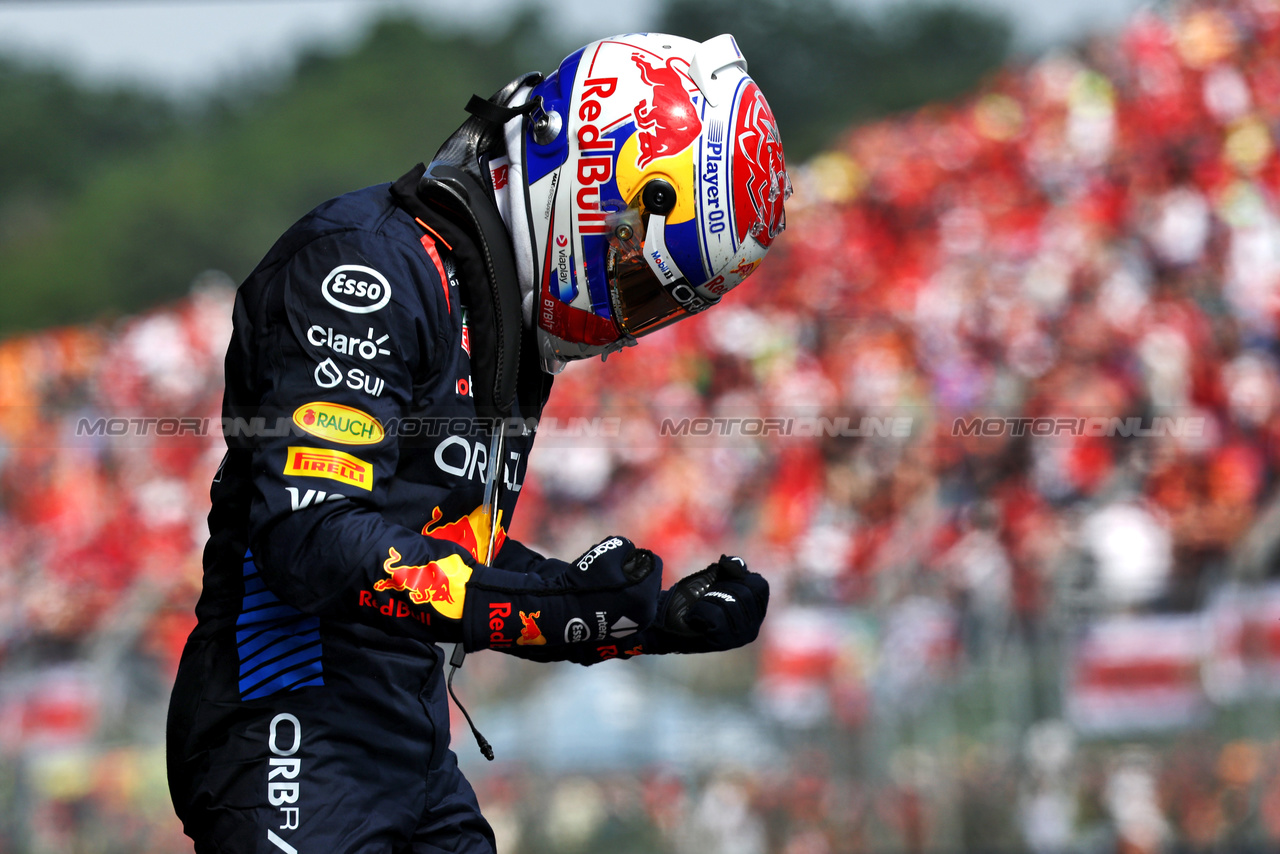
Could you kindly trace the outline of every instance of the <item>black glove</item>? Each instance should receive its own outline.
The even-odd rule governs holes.
[[[679,581],[659,597],[657,617],[653,625],[642,636],[643,653],[649,654],[714,652],[737,648],[755,640],[766,613],[769,596],[769,585],[761,575],[748,571],[742,558],[722,556],[718,562]]]
[[[656,617],[661,581],[661,560],[649,550],[636,548],[628,539],[610,536],[571,563],[546,558],[535,572],[520,573],[487,566],[475,567],[467,584],[463,639],[466,651],[483,648],[539,647],[581,644],[591,641],[607,643],[632,642],[636,634],[650,626]]]

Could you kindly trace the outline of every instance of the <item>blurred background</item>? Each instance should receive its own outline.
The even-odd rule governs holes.
[[[760,641],[731,655],[540,667],[490,653],[470,657],[456,684],[499,759],[485,764],[459,719],[454,744],[507,853],[848,854],[855,852],[1254,852],[1280,847],[1280,347],[1280,1],[939,5],[823,0],[675,0],[627,8],[579,2],[363,3],[338,1],[0,3],[0,852],[189,853],[165,791],[162,732],[169,688],[199,589],[209,483],[223,451],[217,428],[232,290],[291,221],[332,194],[398,177],[462,123],[464,102],[607,32],[646,27],[701,38],[734,31],[778,117],[795,186],[786,232],[761,270],[714,311],[668,329],[604,364],[573,364],[558,381],[547,416],[588,428],[540,438],[511,534],[565,558],[618,531],[664,556],[670,581],[730,552],[770,578],[774,597]],[[210,431],[114,428],[136,418],[214,419]]]

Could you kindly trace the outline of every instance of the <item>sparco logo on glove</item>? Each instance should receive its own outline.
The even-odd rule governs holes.
[[[386,306],[390,300],[391,288],[386,278],[374,269],[359,265],[342,265],[329,272],[322,284],[322,293],[326,301],[332,305],[350,313],[365,314],[375,312]]]
[[[597,558],[606,553],[623,545],[624,541],[620,538],[615,537],[601,543],[580,558],[576,564],[577,569],[584,571],[588,570]]]

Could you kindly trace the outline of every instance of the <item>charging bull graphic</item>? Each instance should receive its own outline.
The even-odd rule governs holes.
[[[547,641],[541,630],[536,624],[535,619],[540,617],[541,613],[539,609],[528,614],[519,610],[519,617],[522,623],[522,628],[519,636],[516,640],[516,645],[545,645]]]
[[[643,82],[653,88],[650,98],[641,100],[632,110],[639,132],[638,137],[640,152],[636,162],[638,168],[643,169],[656,158],[674,155],[684,151],[697,139],[702,129],[702,123],[685,86],[687,75],[676,67],[677,58],[673,57],[662,66],[651,64],[641,53],[634,53],[632,58],[639,70]]]
[[[408,591],[410,601],[418,605],[429,604],[444,617],[460,619],[465,597],[465,587],[472,570],[461,556],[453,555],[422,565],[401,565],[402,555],[393,547],[388,547],[388,557],[382,567],[391,577],[377,581],[373,586],[376,591]],[[487,563],[491,527],[483,507],[477,507],[470,514],[452,522],[440,524],[444,512],[438,506],[433,509],[431,520],[424,525],[421,534],[455,543],[464,549],[479,563]],[[499,511],[494,541],[494,555],[498,553],[505,541],[506,535],[501,525],[501,511]]]
[[[391,577],[375,582],[374,589],[378,591],[407,591],[411,602],[418,605],[429,604],[442,616],[452,619],[461,619],[465,595],[465,586],[471,575],[471,569],[459,555],[450,555],[438,561],[432,561],[423,565],[401,565],[402,555],[393,547],[388,547],[388,557],[382,567]]]
[[[490,521],[482,506],[475,508],[470,514],[450,523],[440,524],[443,513],[439,507],[434,508],[431,520],[425,524],[421,532],[424,535],[453,542],[467,550],[477,562],[488,564],[489,560],[488,552],[491,530]],[[497,529],[493,538],[494,556],[499,552],[507,537],[501,523],[501,510],[497,518]]]

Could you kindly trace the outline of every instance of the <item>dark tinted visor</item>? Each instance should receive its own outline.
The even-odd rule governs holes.
[[[648,217],[633,206],[612,214],[607,217],[609,246],[606,262],[606,270],[615,322],[624,333],[637,338],[670,324],[690,314],[671,295],[647,262],[644,253],[644,242]]]

